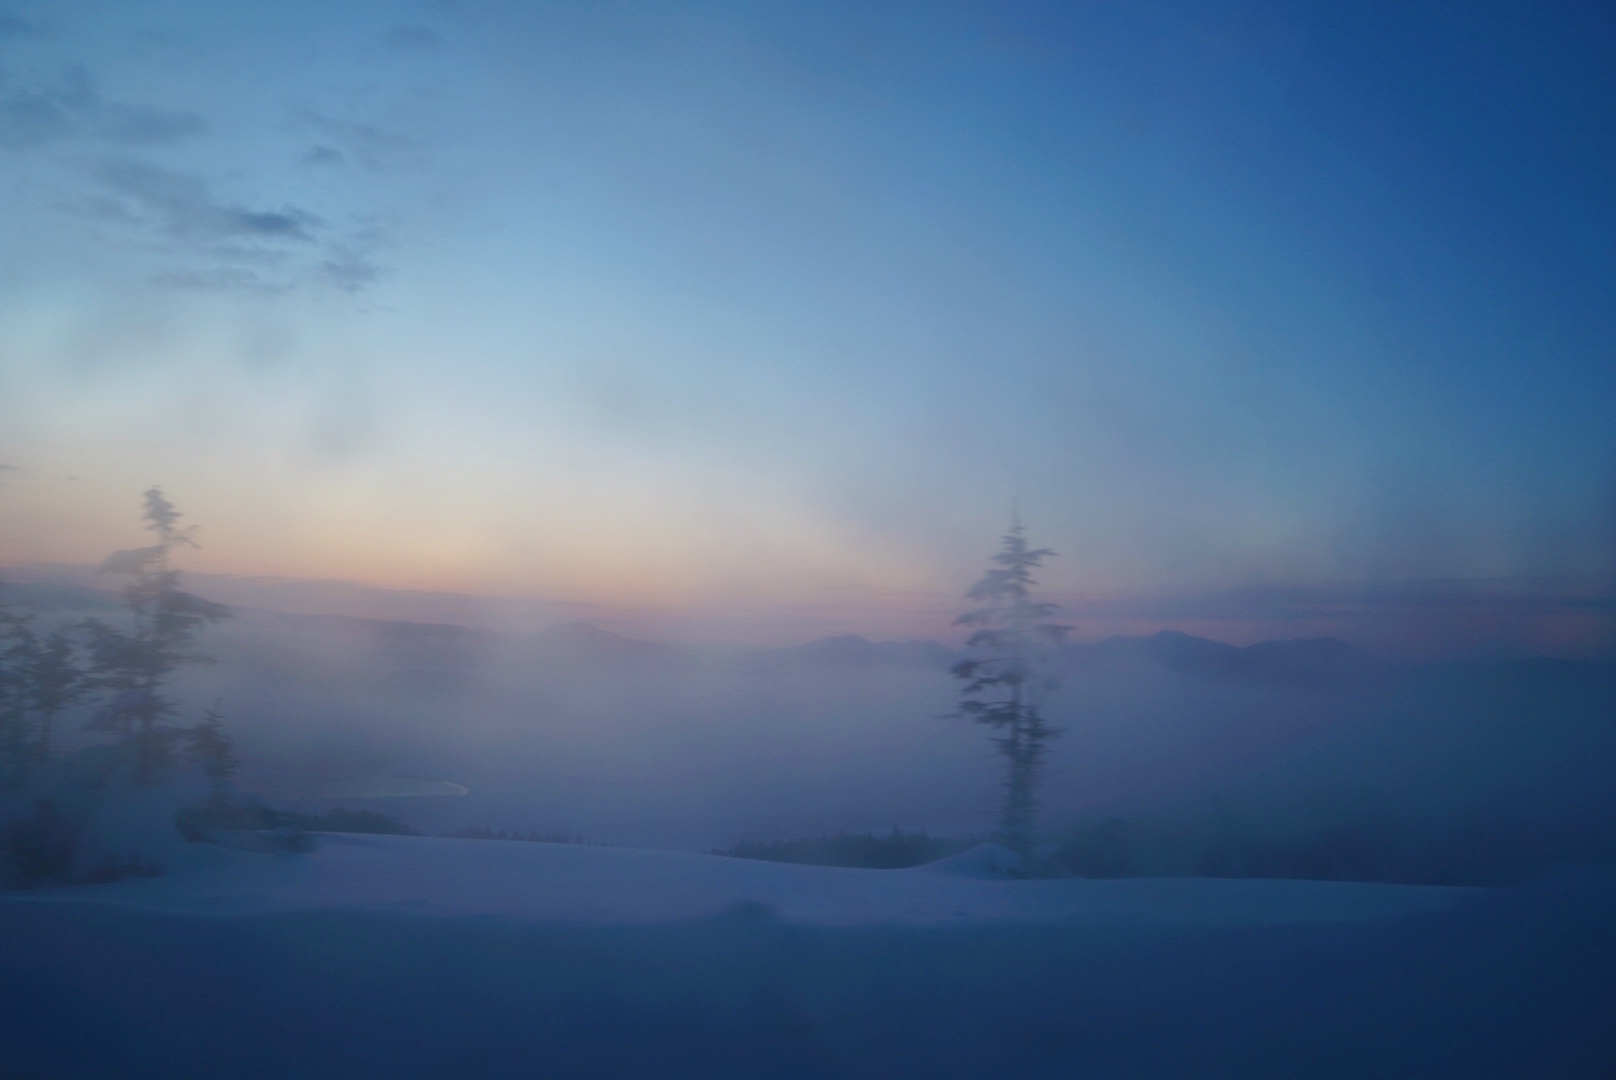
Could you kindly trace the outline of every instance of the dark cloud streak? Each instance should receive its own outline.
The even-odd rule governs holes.
[[[199,171],[172,168],[153,152],[204,135],[208,125],[200,113],[127,102],[104,94],[96,74],[79,63],[67,63],[44,75],[0,66],[0,150],[59,173],[51,185],[63,193],[54,208],[105,228],[109,240],[120,235],[174,263],[148,278],[163,287],[213,291],[283,292],[300,284],[356,293],[372,285],[383,273],[371,256],[384,240],[380,229],[362,222],[340,229],[303,205],[234,200],[216,192],[213,178]],[[370,124],[339,120],[308,107],[295,108],[295,124],[317,135],[298,164],[324,168],[354,164],[379,172],[420,154],[421,146],[407,136]],[[435,48],[442,40],[426,27],[402,25],[389,37],[397,48]],[[32,22],[0,11],[0,39],[35,36],[41,32]]]
[[[406,52],[421,52],[430,51],[443,47],[444,41],[442,35],[429,27],[417,24],[399,24],[390,29],[384,37],[384,44],[393,49]]]
[[[328,283],[345,292],[355,293],[372,284],[377,280],[381,272],[377,265],[351,249],[338,247],[334,249],[331,257],[320,263],[319,272]]]
[[[310,148],[299,160],[299,165],[319,167],[333,167],[340,166],[346,163],[346,157],[339,151],[332,147],[325,145],[317,145]]]
[[[38,25],[26,19],[8,12],[0,11],[0,42],[9,39],[36,37],[43,33]]]
[[[142,222],[173,239],[204,245],[220,241],[312,241],[323,223],[316,215],[292,205],[278,210],[250,209],[221,202],[214,196],[205,180],[198,175],[169,170],[139,160],[123,159],[104,163],[94,170],[94,179],[110,194],[131,220]]]
[[[159,286],[192,291],[274,294],[287,291],[300,281],[312,282],[353,294],[376,282],[382,271],[366,255],[384,240],[379,230],[370,225],[340,237],[322,217],[294,204],[275,208],[239,204],[219,197],[205,177],[195,173],[168,169],[142,159],[122,158],[101,161],[88,169],[87,176],[101,190],[97,196],[59,204],[60,210],[146,236],[172,255],[184,256],[193,263],[159,272],[149,279]]]
[[[181,110],[165,110],[107,100],[101,93],[93,76],[80,66],[68,67],[47,85],[25,86],[0,69],[0,149],[27,151],[73,141],[97,142],[128,146],[151,146],[177,142],[201,134],[207,126],[199,114]]]
[[[305,106],[295,106],[292,111],[296,123],[313,131],[337,146],[321,145],[304,156],[305,163],[322,164],[339,164],[342,157],[350,158],[369,170],[380,171],[389,168],[406,158],[418,156],[421,150],[420,143],[408,136],[374,125],[337,119]]]

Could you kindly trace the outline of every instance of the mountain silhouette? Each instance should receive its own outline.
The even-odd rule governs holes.
[[[534,636],[533,640],[542,653],[570,660],[596,662],[630,662],[663,661],[676,657],[681,651],[671,646],[627,637],[597,627],[587,622],[575,621],[555,626]]]
[[[1183,675],[1215,681],[1319,685],[1361,673],[1373,664],[1361,650],[1337,639],[1323,638],[1268,641],[1240,647],[1175,631],[1161,631],[1145,637],[1114,636],[1095,643],[1069,645],[1064,651],[1067,666],[1078,671],[1087,668],[1159,668]]]
[[[954,651],[935,641],[891,641],[875,642],[854,633],[827,637],[803,645],[769,650],[764,655],[777,661],[795,662],[830,667],[865,667],[884,666],[947,669],[958,657]]]

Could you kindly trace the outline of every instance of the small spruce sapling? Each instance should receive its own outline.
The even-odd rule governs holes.
[[[15,785],[26,783],[31,770],[49,758],[53,723],[59,713],[86,700],[94,690],[94,683],[84,665],[81,644],[68,630],[58,629],[42,634],[35,629],[33,614],[0,608],[0,783]]]
[[[34,640],[23,667],[29,704],[36,718],[33,752],[36,763],[45,763],[50,757],[53,721],[60,713],[83,702],[91,696],[96,688],[84,661],[82,643],[67,630],[58,629]]]
[[[29,616],[0,606],[0,788],[15,787],[25,782],[33,756],[34,725],[28,707],[27,658],[34,639]]]
[[[234,752],[234,743],[222,728],[223,716],[216,704],[206,712],[201,722],[186,732],[187,756],[209,780],[212,786],[212,796],[215,803],[222,804],[228,800],[230,781],[239,764]]]

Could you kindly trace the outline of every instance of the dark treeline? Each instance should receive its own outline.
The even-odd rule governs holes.
[[[1215,810],[1203,814],[1156,820],[1112,818],[1068,830],[1045,843],[1029,872],[1032,876],[1104,878],[1205,877],[1323,880],[1408,884],[1478,886],[1516,884],[1540,877],[1565,864],[1616,862],[1616,840],[1596,828],[1580,831],[1524,823],[1470,822],[1420,829],[1383,822],[1341,822],[1281,831],[1262,823],[1232,825]],[[946,858],[992,839],[988,836],[942,837],[894,829],[888,834],[843,832],[805,838],[739,842],[711,854],[778,862],[874,869],[902,869]]]
[[[176,826],[187,841],[198,842],[208,840],[220,831],[259,831],[290,830],[297,833],[332,832],[416,836],[420,832],[391,815],[376,811],[331,807],[321,814],[279,810],[252,799],[226,803],[204,803],[184,808],[176,816]]]
[[[576,845],[581,845],[586,843],[581,834],[555,833],[541,833],[536,830],[530,830],[526,833],[516,830],[496,830],[488,826],[468,825],[441,833],[446,838],[482,840],[503,840]]]
[[[1179,819],[1137,820],[1114,818],[1069,831],[1060,841],[1051,859],[1062,869],[1077,876],[1101,878],[1160,876],[1309,879],[1435,885],[1506,885],[1532,880],[1566,864],[1616,862],[1616,835],[1605,822],[1588,822],[1472,819],[1443,824],[1373,820],[1326,822],[1307,828],[1280,828],[1264,822],[1229,824],[1216,810]]]
[[[986,837],[933,837],[924,832],[905,832],[895,826],[889,834],[843,832],[793,840],[743,841],[711,853],[731,857],[791,863],[877,869],[897,869],[920,865],[953,855],[984,842]]]

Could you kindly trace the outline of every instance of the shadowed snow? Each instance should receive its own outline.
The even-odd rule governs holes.
[[[784,920],[829,925],[997,922],[1196,925],[1325,923],[1404,916],[1446,908],[1478,890],[1309,881],[1191,879],[1011,880],[1001,877],[1014,855],[990,844],[937,863],[907,870],[875,870],[783,864],[677,852],[524,842],[327,833],[313,854],[280,856],[221,850],[213,864],[164,877],[36,894],[42,897],[108,902],[167,912],[242,913],[324,909],[386,911],[449,916],[492,916],[549,921],[651,923],[698,918],[735,910],[766,912]]]

